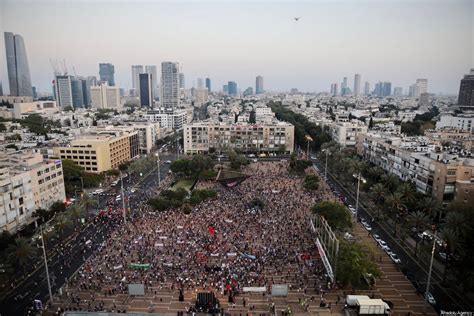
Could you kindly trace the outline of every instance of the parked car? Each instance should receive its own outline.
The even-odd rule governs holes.
[[[380,247],[384,250],[388,249],[389,248],[385,241],[380,239],[378,242]]]
[[[390,256],[393,254],[392,249],[391,251],[390,247],[386,246],[388,247],[385,249],[384,249],[386,253]]]
[[[439,256],[444,260],[448,259],[447,258],[447,257],[446,253],[442,252],[439,252]]]
[[[171,164],[171,162],[172,161],[168,160],[164,162],[167,164]]]
[[[398,264],[401,263],[401,260],[396,254],[392,252],[390,255],[390,257],[394,263]]]
[[[382,240],[378,234],[373,234],[372,236],[378,243],[381,239]]]
[[[426,298],[428,302],[432,305],[436,305],[436,301],[432,294],[429,292],[427,293],[426,294]]]

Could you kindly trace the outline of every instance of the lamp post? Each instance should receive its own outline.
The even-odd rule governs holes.
[[[327,182],[327,169],[328,161],[328,157],[330,154],[329,150],[328,149],[324,149],[321,151],[325,152],[326,157],[325,162],[325,179]]]
[[[52,293],[50,279],[48,266],[46,253],[44,240],[43,229],[43,225],[40,225],[40,229],[42,244],[42,248],[45,266],[47,282],[50,300],[51,300],[51,304],[53,302],[53,298]]]
[[[121,190],[122,200],[123,214],[124,222],[126,225],[126,215],[125,202],[125,198],[123,184],[123,177],[122,172],[120,172],[121,184]]]
[[[359,170],[358,174],[353,174],[353,177],[358,179],[357,185],[356,200],[355,216],[356,222],[358,219],[358,214],[359,200],[360,186],[360,182],[362,179],[363,183],[366,183],[366,179],[364,179],[361,175],[360,171]]]
[[[154,154],[156,155],[157,159],[157,166],[158,182],[158,187],[160,186],[161,182],[160,166],[160,160],[159,153]]]
[[[312,143],[313,139],[308,135],[306,135],[305,138],[307,142],[307,157],[308,161],[310,159],[309,154],[309,145],[311,141]]]
[[[428,297],[429,290],[431,277],[433,264],[434,258],[435,249],[437,236],[437,232],[436,230],[434,236],[433,240],[433,244],[431,254],[430,264],[429,269],[427,283],[426,289],[424,294],[425,294],[424,302],[423,307],[423,313],[425,313]]]

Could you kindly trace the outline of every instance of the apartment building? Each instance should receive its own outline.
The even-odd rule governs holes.
[[[55,101],[37,101],[33,102],[20,102],[14,103],[10,106],[4,106],[0,107],[0,117],[7,119],[21,119],[25,117],[32,114],[38,114],[51,119],[54,114],[60,112],[60,108],[57,106]]]
[[[357,142],[357,137],[358,133],[364,133],[368,131],[368,127],[361,123],[342,121],[344,122],[337,122],[331,125],[330,130],[332,139],[342,146],[345,147],[354,147]]]
[[[160,124],[160,128],[167,129],[181,130],[185,124],[186,124],[192,120],[189,117],[189,113],[185,110],[176,110],[172,112],[167,112],[163,110],[152,110],[147,112],[144,116],[148,121],[157,122]]]
[[[18,151],[18,152],[0,153],[0,231],[7,230],[12,233],[18,230],[24,225],[30,224],[34,219],[32,215],[34,211],[40,208],[49,209],[52,204],[57,201],[64,201],[65,197],[65,190],[61,160],[51,160],[43,159],[42,154],[31,151]]]
[[[208,122],[198,122],[184,126],[184,152],[187,154],[207,153],[215,151],[219,152],[231,149],[237,149],[246,152],[260,152],[264,153],[282,151],[288,153],[292,153],[294,148],[294,126],[285,122],[274,122],[270,124],[231,124]]]
[[[474,195],[474,160],[463,152],[443,151],[441,147],[437,146],[429,139],[425,137],[408,137],[387,133],[368,133],[359,133],[357,141],[357,153],[367,161],[372,163],[397,176],[402,180],[413,182],[418,191],[434,197],[439,201],[446,204],[454,200],[468,203],[474,199],[469,195]]]
[[[131,128],[125,130],[121,129],[98,129],[87,134],[81,135],[71,142],[69,146],[55,147],[54,150],[55,154],[62,159],[68,159],[72,160],[77,164],[82,167],[88,172],[99,173],[112,169],[117,169],[119,165],[132,159],[139,155],[139,147],[138,132]]]

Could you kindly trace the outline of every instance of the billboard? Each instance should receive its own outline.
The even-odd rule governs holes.
[[[274,284],[272,285],[271,294],[273,296],[282,296],[286,297],[288,294],[288,285],[286,284]]]
[[[129,295],[135,295],[144,296],[145,294],[144,288],[144,284],[128,284],[128,291]]]

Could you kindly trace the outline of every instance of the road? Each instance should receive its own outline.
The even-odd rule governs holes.
[[[110,217],[96,217],[85,225],[76,238],[73,238],[53,255],[48,261],[51,284],[53,293],[62,287],[67,279],[71,277],[93,253],[108,237],[115,227],[121,223],[121,216],[116,216]],[[0,303],[1,316],[11,316],[26,315],[34,299],[39,299],[45,303],[49,296],[45,269],[42,263],[29,277],[22,282],[11,292],[4,297]],[[130,205],[133,213],[134,207],[144,200],[140,193],[153,191],[157,186],[158,182],[157,167],[150,172],[139,179],[133,179],[125,178],[124,183],[125,196],[129,196]],[[122,209],[122,202],[115,200],[116,195],[121,193],[120,182],[115,188],[107,188],[104,195],[98,196],[99,204],[98,209],[103,209],[110,205],[113,209]],[[172,161],[176,159],[176,154],[164,153],[159,155],[161,160],[160,171],[162,181],[168,174],[170,165],[165,162],[168,160]],[[136,187],[136,193],[131,193],[132,187]]]
[[[402,246],[398,240],[393,238],[392,234],[390,233],[376,221],[370,224],[372,228],[372,234],[378,234],[401,259],[405,267],[405,274],[408,270],[414,284],[418,283],[420,292],[424,293],[426,288],[427,281],[428,267],[429,262],[420,263],[413,258],[412,253]],[[442,280],[442,276],[433,272],[430,284],[430,291],[436,299],[437,303],[434,307],[438,313],[441,310],[470,310],[468,302],[457,294],[449,291],[440,284]],[[356,206],[356,200],[354,192],[351,192],[338,181],[328,169],[327,173],[328,177],[327,182],[338,191],[344,194],[350,204]],[[369,222],[373,215],[364,207],[363,202],[359,198],[359,204],[358,217],[367,219]],[[314,159],[314,163],[320,170],[324,171],[324,163]]]

